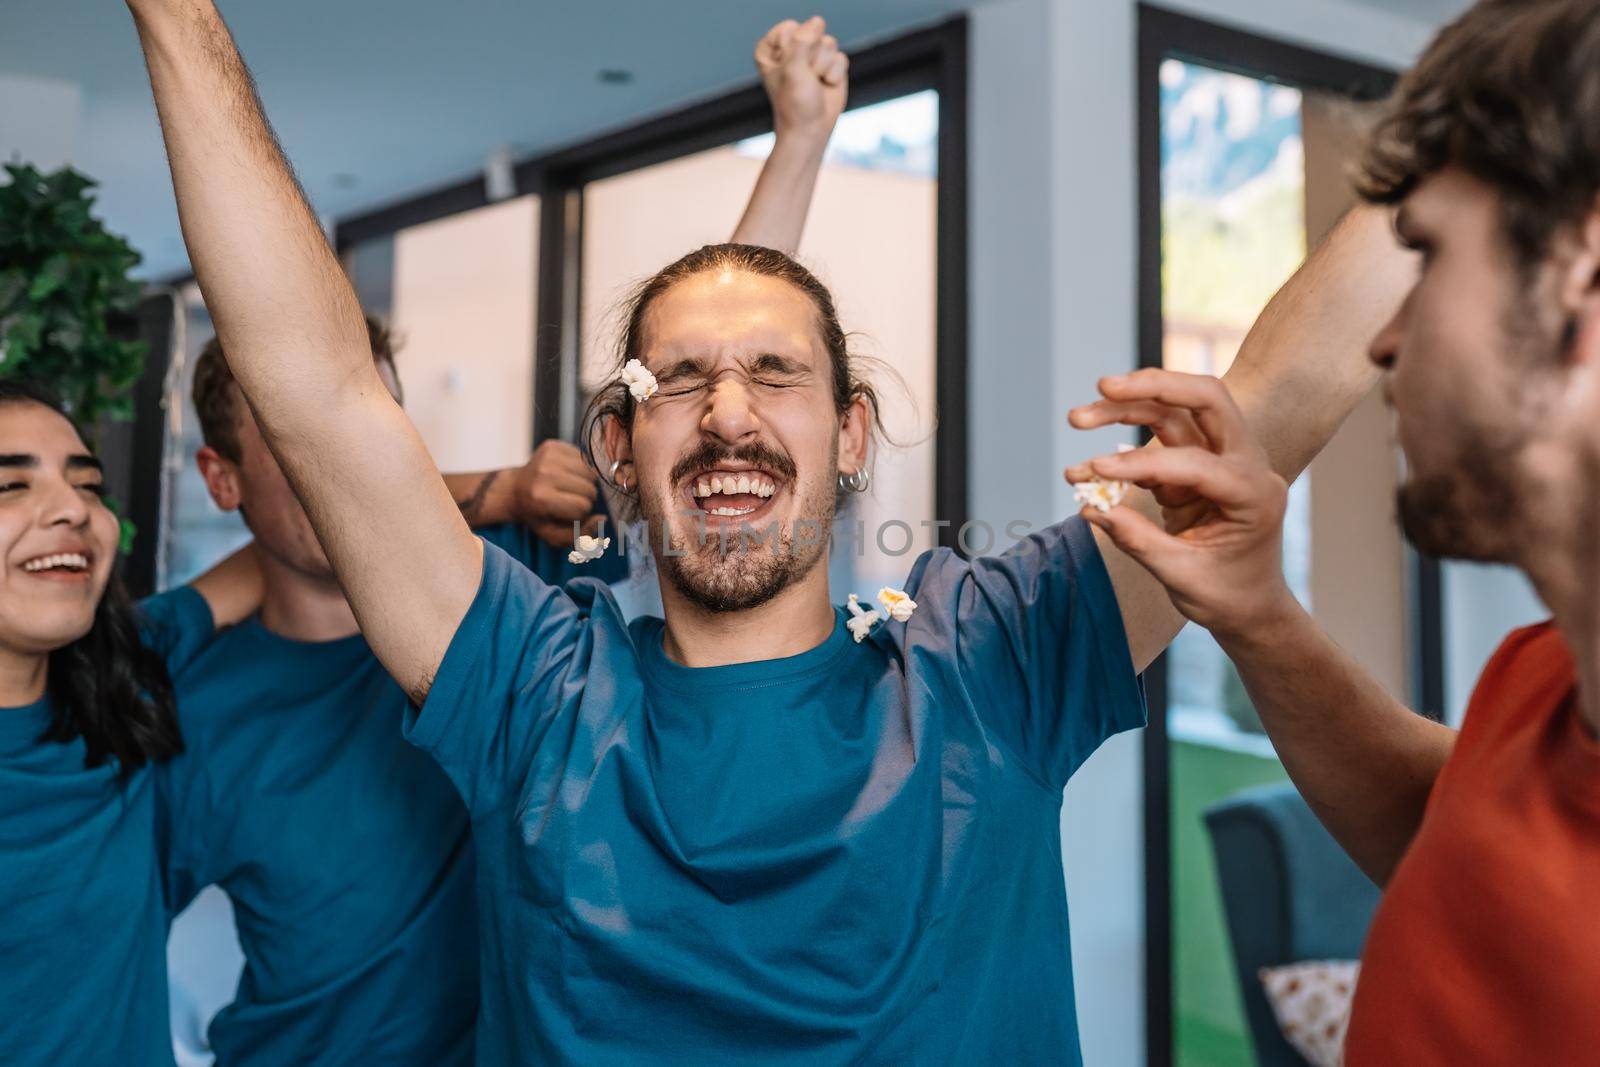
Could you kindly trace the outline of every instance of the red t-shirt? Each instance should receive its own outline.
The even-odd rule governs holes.
[[[1512,1065],[1530,1067],[1600,1064],[1600,742],[1587,733],[1577,710],[1575,665],[1559,634],[1549,623],[1513,632],[1491,659],[1473,695],[1459,738],[1430,795],[1420,829],[1391,879],[1368,935],[1345,1048],[1347,1067],[1406,1065]]]

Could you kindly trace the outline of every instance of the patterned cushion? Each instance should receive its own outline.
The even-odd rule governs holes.
[[[1334,960],[1301,962],[1278,967],[1261,968],[1259,978],[1286,1040],[1314,1067],[1341,1067],[1343,1044],[1359,968],[1359,962]]]

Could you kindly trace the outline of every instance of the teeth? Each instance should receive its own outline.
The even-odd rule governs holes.
[[[761,498],[771,498],[776,492],[775,485],[760,475],[736,474],[714,475],[697,481],[691,491],[696,498],[705,498],[715,495],[753,494]]]
[[[76,553],[64,553],[39,558],[25,562],[23,568],[25,572],[34,573],[58,567],[63,567],[75,570],[86,570],[88,566],[88,560],[84,555]]]
[[[718,516],[729,517],[737,517],[747,515],[753,512],[755,508],[747,508],[717,507],[716,508],[708,509],[710,514]]]

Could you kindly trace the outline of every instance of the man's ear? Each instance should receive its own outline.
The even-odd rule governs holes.
[[[601,476],[608,482],[615,486],[627,485],[630,490],[637,487],[638,477],[632,474],[633,458],[630,436],[615,416],[604,419],[602,432],[606,456],[599,463]],[[620,464],[616,469],[616,477],[612,476],[612,463]]]
[[[872,403],[865,395],[856,394],[841,416],[838,459],[839,473],[849,476],[865,467],[868,459],[873,410]]]
[[[1600,366],[1600,198],[1574,231],[1571,245],[1572,255],[1562,278],[1561,305],[1566,321],[1562,357],[1570,363],[1585,363]]]
[[[239,508],[242,496],[237,468],[233,463],[209,446],[204,446],[196,453],[196,464],[214,503],[223,511],[232,511]]]

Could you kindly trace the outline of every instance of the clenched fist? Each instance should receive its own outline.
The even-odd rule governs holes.
[[[781,135],[794,131],[816,130],[826,136],[844,108],[848,89],[848,58],[839,48],[837,40],[826,32],[826,22],[818,15],[802,23],[790,19],[775,25],[758,43],[755,50],[755,61],[773,109],[775,130]]]

